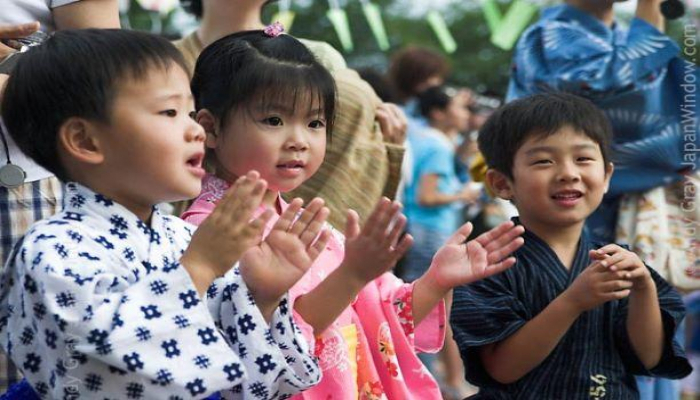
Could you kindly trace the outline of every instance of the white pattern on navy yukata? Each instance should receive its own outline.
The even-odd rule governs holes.
[[[0,343],[42,398],[161,399],[203,398],[218,391],[227,399],[274,399],[285,398],[317,383],[320,377],[316,361],[292,319],[287,298],[281,302],[268,326],[263,318],[236,268],[212,283],[205,300],[200,299],[187,272],[179,263],[179,258],[189,243],[194,227],[179,219],[153,212],[150,227],[120,205],[75,183],[68,183],[62,212],[35,225],[15,248],[2,279],[0,305]]]

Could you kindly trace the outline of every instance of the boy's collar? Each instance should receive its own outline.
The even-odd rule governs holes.
[[[519,225],[524,227],[525,231],[522,238],[525,238],[526,244],[529,239],[535,239],[538,241],[548,245],[545,241],[536,234],[523,225],[519,217],[515,216],[510,219],[517,226]],[[590,241],[588,230],[586,226],[584,225],[581,233],[579,241]]]
[[[146,235],[150,235],[151,229],[155,221],[161,217],[160,212],[156,206],[153,206],[150,221],[142,221],[136,214],[117,202],[77,182],[68,182],[65,186],[63,201],[63,212],[77,217],[80,214],[91,214],[110,219],[115,216],[119,216],[127,221],[127,226],[132,225],[137,228]],[[119,226],[114,229],[120,230]]]

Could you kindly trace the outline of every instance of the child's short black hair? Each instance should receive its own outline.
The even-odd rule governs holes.
[[[294,110],[299,102],[311,95],[311,100],[318,100],[323,109],[328,135],[332,131],[336,99],[336,89],[334,79],[303,44],[291,36],[284,34],[272,38],[260,30],[237,32],[218,40],[204,49],[197,61],[192,82],[192,89],[197,110],[208,109],[219,121],[220,125],[224,125],[231,113],[240,109],[250,111],[257,108],[265,109],[272,104],[287,104]]]
[[[430,120],[430,113],[434,110],[445,110],[453,99],[459,92],[456,88],[441,85],[429,88],[422,92],[418,96],[418,103],[420,112],[426,119]]]
[[[549,136],[566,126],[570,126],[577,131],[584,134],[599,145],[606,167],[610,161],[610,146],[612,138],[612,130],[609,120],[601,110],[588,100],[574,95],[560,92],[538,94],[520,99],[507,104],[495,112],[486,122],[480,130],[478,140],[479,148],[485,159],[487,165],[512,179],[514,158],[518,150],[528,138],[535,136]]]
[[[187,71],[185,61],[177,49],[165,39],[147,33],[115,29],[62,30],[55,33],[42,44],[29,50],[18,63],[8,81],[2,101],[1,113],[10,134],[22,152],[64,181],[69,179],[58,157],[58,132],[62,124],[72,116],[95,121],[110,122],[112,103],[117,93],[120,81],[127,79],[143,79],[152,67],[167,69],[175,63]]]

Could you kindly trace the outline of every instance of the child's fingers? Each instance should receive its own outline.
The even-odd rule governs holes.
[[[396,202],[390,202],[387,208],[383,208],[383,212],[378,213],[376,220],[372,223],[367,223],[364,228],[365,235],[372,236],[378,238],[385,238],[390,223],[400,211],[401,207],[400,203]]]
[[[511,243],[516,239],[520,237],[524,232],[524,228],[521,226],[515,226],[510,229],[506,231],[502,232],[500,236],[494,238],[488,243],[483,247],[489,252],[494,252],[506,246]]]
[[[520,237],[516,237],[504,246],[497,250],[488,252],[487,260],[489,264],[492,264],[501,260],[502,260],[511,254],[519,248],[524,244],[524,239]]]
[[[359,219],[358,213],[353,210],[349,209],[347,214],[346,227],[344,232],[347,239],[353,239],[357,237],[360,232]]]
[[[36,31],[40,29],[40,23],[37,21],[28,23],[0,26],[0,38],[5,39],[14,39],[21,38],[27,36]]]
[[[488,265],[485,271],[483,278],[485,278],[493,275],[498,274],[506,270],[516,264],[516,257],[509,257],[497,263]]]
[[[602,260],[610,256],[606,255],[608,254],[601,253],[596,250],[590,250],[589,253],[589,258],[593,259],[594,260]]]
[[[607,293],[601,296],[602,298],[605,302],[615,300],[620,300],[625,298],[628,297],[632,290],[628,289],[624,289],[626,290],[615,291]]]
[[[318,238],[308,250],[308,254],[312,262],[316,260],[319,255],[324,251],[331,237],[331,233],[328,229],[324,229],[318,237]]]
[[[602,265],[613,270],[622,268],[622,263],[626,260],[633,260],[628,252],[622,252],[616,253],[600,261]],[[629,264],[628,262],[624,264]]]
[[[314,217],[303,231],[299,237],[302,242],[307,249],[310,246],[319,234],[323,229],[327,218],[331,211],[326,207],[322,207],[314,216]]]
[[[646,275],[647,273],[646,267],[641,267],[643,268],[638,268],[628,271],[626,271],[626,279],[633,280],[640,278]]]
[[[391,202],[391,206],[389,210],[383,217],[376,226],[377,231],[374,233],[379,236],[384,238],[384,243],[391,243],[390,239],[392,228],[392,222],[394,223],[403,215],[402,212],[403,205],[399,202]]]
[[[394,263],[403,257],[413,244],[415,239],[409,234],[407,234],[402,237],[397,245],[394,249],[393,255]],[[393,267],[393,262],[392,265]]]
[[[259,205],[266,190],[267,186],[265,181],[259,179],[259,174],[255,171],[251,171],[243,177],[238,178],[225,194],[217,206],[224,215],[230,216],[234,213],[238,213],[244,209],[247,211],[251,209],[254,210]]]
[[[385,243],[387,246],[391,246],[396,247],[399,240],[403,232],[406,225],[407,219],[405,215],[401,214],[395,219],[392,229],[386,237]]]
[[[250,227],[254,228],[256,233],[262,234],[267,224],[275,213],[273,209],[267,209],[256,218],[250,222]]]
[[[511,221],[507,221],[488,231],[478,236],[475,240],[485,248],[493,241],[500,237],[511,229],[515,224]]]
[[[365,223],[365,228],[367,233],[369,233],[377,223],[378,220],[383,213],[385,213],[385,210],[389,208],[392,202],[387,198],[383,197],[376,205],[373,211],[367,219]]]
[[[297,214],[301,208],[303,204],[303,200],[299,198],[295,198],[289,203],[287,208],[282,214],[272,229],[286,232],[289,231],[294,223]]]
[[[612,281],[608,281],[600,284],[599,287],[602,292],[606,293],[619,291],[633,288],[633,282],[626,280],[614,280]]]
[[[602,247],[596,250],[599,254],[609,254],[611,255],[622,251],[622,252],[626,251],[626,250],[618,245],[614,244],[609,244],[607,245]]]
[[[463,225],[447,240],[446,245],[460,245],[464,243],[467,239],[473,230],[473,226],[471,222],[468,222]]]
[[[302,233],[314,219],[317,213],[322,209],[324,205],[324,201],[319,198],[314,198],[305,208],[301,215],[299,217],[294,223],[289,231],[291,233],[296,236],[300,236]]]
[[[261,206],[265,194],[267,190],[267,183],[261,179],[254,183],[252,190],[245,196],[241,196],[241,200],[238,207],[229,214],[234,222],[250,220],[256,209]]]

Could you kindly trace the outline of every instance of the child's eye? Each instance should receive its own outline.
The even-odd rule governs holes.
[[[173,109],[167,109],[169,110],[164,110],[159,112],[159,114],[169,117],[176,117],[177,115],[177,110]]]
[[[313,129],[320,129],[325,127],[325,122],[321,120],[315,120],[309,123],[309,127]]]
[[[535,165],[545,165],[551,163],[551,160],[544,159],[542,160],[537,160],[532,164]]]
[[[196,115],[197,115],[196,111],[191,111],[189,114],[189,116],[191,119],[196,121]]]
[[[576,159],[578,160],[576,161],[583,162],[594,161],[594,159],[589,157],[580,157]]]
[[[278,117],[268,117],[263,120],[263,122],[269,125],[274,126],[281,126],[283,123],[282,119]]]

